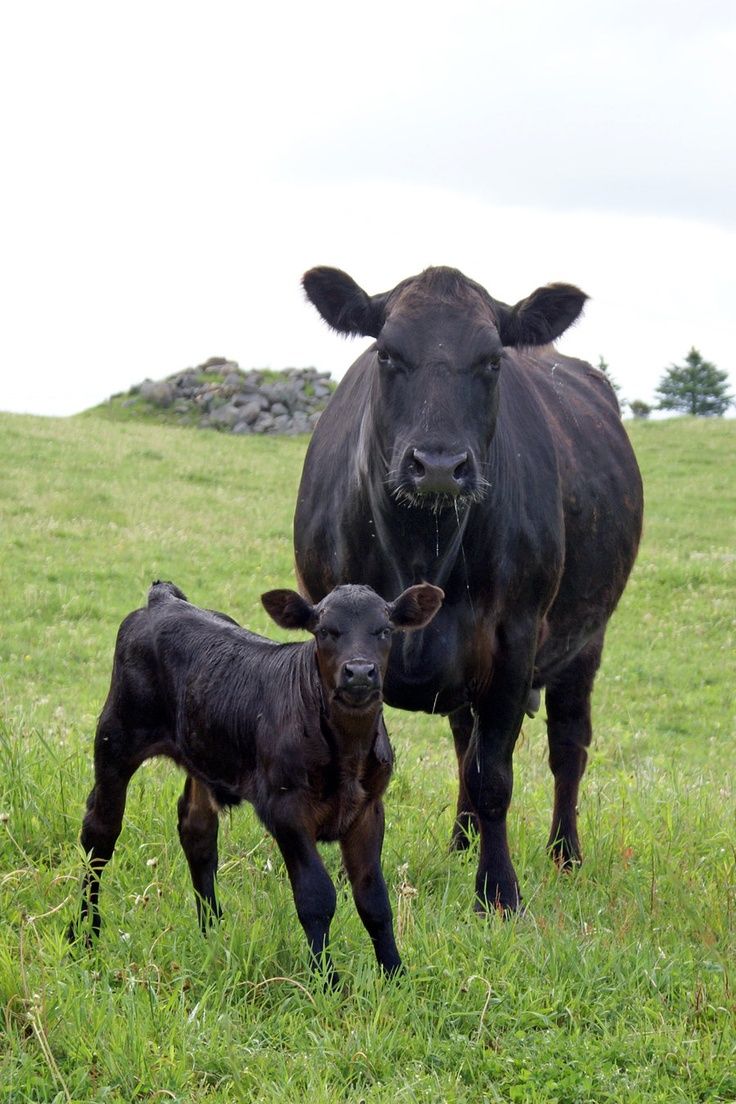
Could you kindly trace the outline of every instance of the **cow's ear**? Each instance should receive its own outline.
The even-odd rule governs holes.
[[[261,595],[261,602],[272,619],[281,627],[285,629],[303,629],[311,632],[316,625],[317,615],[314,607],[295,591],[287,589],[275,589]]]
[[[425,627],[432,619],[439,609],[445,596],[443,590],[430,584],[425,583],[412,586],[403,592],[388,606],[389,618],[394,629],[401,630],[413,630]]]
[[[302,280],[302,285],[307,296],[326,322],[338,332],[345,335],[378,337],[384,323],[386,295],[377,295],[371,298],[349,275],[338,269],[327,267],[317,267],[307,271]]]
[[[555,340],[579,317],[588,296],[575,286],[555,283],[538,289],[512,307],[496,302],[499,334],[504,345],[517,347],[545,345]]]

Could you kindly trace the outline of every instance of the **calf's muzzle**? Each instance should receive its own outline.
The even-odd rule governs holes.
[[[342,666],[338,683],[339,696],[354,705],[365,704],[379,693],[381,689],[381,680],[378,668],[375,663],[359,659],[345,662]]]

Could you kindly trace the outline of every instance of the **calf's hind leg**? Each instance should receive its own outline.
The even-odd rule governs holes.
[[[98,904],[101,872],[111,857],[121,830],[126,800],[127,787],[133,772],[112,764],[105,763],[101,754],[95,753],[95,784],[89,795],[81,832],[80,843],[89,860],[83,879],[79,926],[84,926],[88,916],[91,917],[91,936],[98,936],[100,928],[100,916]],[[73,921],[68,928],[68,938],[72,941],[78,936],[77,924]],[[91,941],[88,934],[85,940]]]
[[[554,776],[554,805],[551,830],[547,846],[551,856],[561,869],[568,869],[583,860],[577,829],[577,805],[579,785],[587,763],[587,751],[592,735],[590,699],[595,676],[600,663],[603,643],[602,630],[547,687],[546,698],[549,764]]]
[[[203,932],[222,915],[215,893],[215,881],[218,863],[217,839],[218,835],[218,808],[208,786],[190,775],[186,781],[183,793],[178,802],[178,831],[181,844],[187,859],[195,892],[198,921]]]

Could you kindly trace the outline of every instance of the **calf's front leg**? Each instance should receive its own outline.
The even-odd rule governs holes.
[[[329,950],[329,930],[336,906],[336,894],[333,884],[318,852],[315,840],[303,830],[288,823],[278,823],[272,827],[273,834],[284,858],[291,885],[298,916],[307,938],[313,968],[324,970],[327,983],[333,988],[339,983],[339,977],[333,966]]]
[[[372,940],[377,960],[382,970],[389,976],[401,971],[402,965],[394,937],[392,912],[389,897],[380,862],[384,830],[384,815],[383,802],[379,799],[369,804],[341,841],[342,855],[346,871],[350,880],[354,899],[358,913]]]

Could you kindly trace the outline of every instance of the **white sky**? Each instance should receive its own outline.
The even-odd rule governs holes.
[[[552,280],[576,283],[591,295],[583,321],[559,342],[560,350],[595,361],[603,353],[626,397],[649,400],[664,369],[694,346],[734,377],[736,214],[736,7],[732,0],[557,0],[334,3],[125,2],[40,2],[4,4],[0,16],[0,298],[0,409],[54,414],[74,413],[148,376],[158,378],[218,354],[250,366],[314,365],[340,376],[364,344],[332,336],[300,293],[299,276],[316,263],[344,268],[372,294],[431,264],[455,265],[509,303]]]

